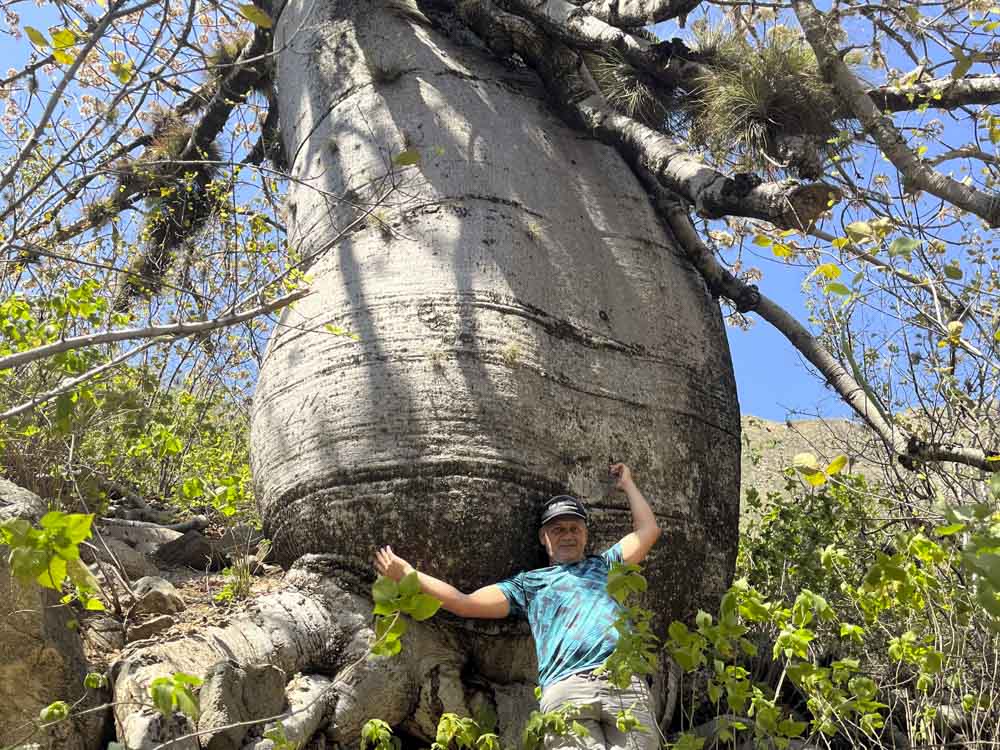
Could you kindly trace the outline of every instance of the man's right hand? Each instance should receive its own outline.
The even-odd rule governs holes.
[[[377,572],[381,575],[391,578],[397,582],[410,573],[415,569],[405,560],[394,553],[389,545],[379,549],[376,554],[374,565]]]

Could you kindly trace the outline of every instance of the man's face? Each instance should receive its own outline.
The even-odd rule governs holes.
[[[587,528],[584,521],[574,516],[561,516],[553,519],[543,526],[539,532],[539,538],[548,553],[550,564],[560,564],[577,562],[583,559],[587,541]]]

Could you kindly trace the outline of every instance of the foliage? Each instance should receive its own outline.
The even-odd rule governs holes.
[[[233,564],[222,571],[225,581],[222,589],[213,597],[216,602],[229,603],[247,598],[251,591],[255,569],[265,560],[270,550],[270,541],[265,539],[258,544],[256,552],[252,557],[249,553],[236,555]]]
[[[643,676],[655,673],[658,667],[657,648],[658,640],[652,629],[652,612],[631,601],[635,595],[641,595],[647,589],[647,582],[640,572],[640,566],[614,562],[609,572],[606,589],[620,606],[613,626],[619,636],[614,651],[597,671],[607,673],[610,683],[622,689],[627,688],[635,675]]]
[[[415,571],[403,577],[399,582],[385,576],[379,576],[372,587],[372,597],[374,602],[375,626],[375,643],[370,651],[376,656],[392,656],[399,653],[402,647],[401,640],[408,627],[404,614],[419,622],[428,619],[438,612],[441,606],[441,601],[421,592],[418,575]]]
[[[151,682],[149,690],[154,706],[163,716],[168,718],[175,711],[179,711],[196,723],[200,712],[198,700],[192,689],[200,686],[203,682],[200,678],[183,673],[178,672],[168,677],[162,677],[156,678]]]
[[[13,575],[25,582],[36,582],[44,588],[61,591],[67,584],[74,592],[62,597],[63,604],[75,599],[87,610],[104,610],[104,605],[95,595],[98,583],[80,559],[79,544],[90,538],[93,514],[69,514],[58,511],[49,511],[39,520],[39,526],[35,527],[26,519],[15,518],[0,524],[0,542],[9,548],[7,562]]]

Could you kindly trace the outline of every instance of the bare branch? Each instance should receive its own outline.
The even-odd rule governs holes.
[[[698,235],[688,216],[682,201],[660,188],[651,177],[640,173],[649,190],[655,206],[681,247],[715,293],[730,298],[741,312],[753,311],[776,328],[826,379],[842,398],[874,431],[906,468],[914,468],[919,461],[946,461],[963,464],[991,472],[1000,471],[1000,460],[993,458],[999,455],[965,447],[925,443],[911,436],[906,436],[885,417],[879,407],[869,396],[865,389],[809,331],[784,309],[753,286],[745,284],[722,266]]]
[[[62,382],[55,388],[36,396],[30,400],[12,408],[0,414],[0,420],[9,419],[32,410],[37,407],[65,393],[71,392],[79,385],[98,376],[161,342],[158,338],[147,342],[127,351],[103,364],[92,369],[76,377]]]
[[[311,293],[307,288],[292,293],[270,302],[239,313],[230,312],[214,319],[198,321],[187,321],[170,325],[158,325],[91,334],[69,338],[0,358],[0,371],[20,366],[67,351],[120,341],[153,338],[180,338],[238,324],[255,317],[273,312],[295,302]]]
[[[817,10],[810,0],[793,0],[794,9],[807,39],[815,54],[824,76],[834,87],[845,104],[875,141],[882,152],[902,174],[905,189],[909,191],[923,190],[984,219],[990,227],[1000,227],[1000,197],[980,191],[939,173],[915,155],[889,116],[880,112],[871,98],[841,58],[837,54],[828,32],[829,19]]]
[[[1000,75],[975,75],[957,79],[941,78],[924,81],[904,86],[884,86],[870,89],[866,92],[876,106],[884,111],[895,112],[913,110],[920,106],[925,105],[939,109],[952,109],[964,106],[979,105],[990,105],[1000,103]]]

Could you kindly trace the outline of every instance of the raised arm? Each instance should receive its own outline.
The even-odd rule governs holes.
[[[631,564],[636,564],[642,561],[662,533],[654,514],[647,501],[634,483],[629,467],[622,463],[610,464],[609,471],[616,479],[616,488],[624,492],[629,501],[633,524],[633,531],[620,540],[624,561]]]
[[[444,609],[459,616],[468,618],[495,619],[507,617],[509,613],[509,603],[500,588],[494,584],[479,589],[471,594],[466,594],[449,584],[428,574],[417,571],[417,575],[422,592],[441,601]],[[374,566],[378,573],[398,581],[415,570],[408,562],[394,553],[390,547],[386,546],[377,551]]]

